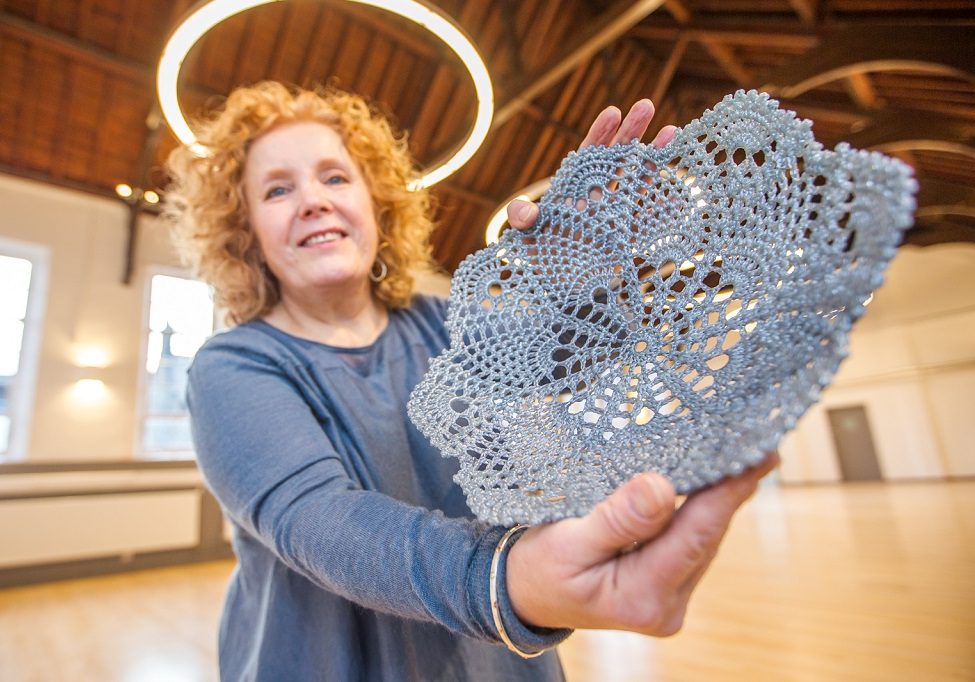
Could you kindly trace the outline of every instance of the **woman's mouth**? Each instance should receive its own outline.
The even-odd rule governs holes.
[[[311,247],[322,244],[333,242],[341,239],[347,236],[344,231],[337,229],[331,229],[314,233],[303,239],[299,244],[300,247]]]

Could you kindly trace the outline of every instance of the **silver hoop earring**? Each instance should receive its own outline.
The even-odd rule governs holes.
[[[375,283],[378,283],[384,280],[387,276],[388,272],[388,268],[384,261],[379,257],[377,257],[369,274],[370,280]],[[376,272],[376,268],[377,264],[379,268],[379,273]]]

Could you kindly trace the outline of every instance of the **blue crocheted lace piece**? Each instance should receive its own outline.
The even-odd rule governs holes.
[[[684,494],[745,470],[773,448],[831,380],[847,350],[848,335],[912,219],[916,186],[908,166],[896,160],[841,145],[829,152],[813,139],[810,121],[800,119],[763,93],[738,91],[686,126],[663,150],[639,143],[590,147],[567,156],[540,204],[538,228],[528,232],[506,230],[498,243],[468,256],[453,277],[447,324],[452,341],[411,396],[408,414],[435,446],[461,462],[457,479],[477,517],[494,524],[535,523],[584,514],[616,487],[639,471],[660,471]]]

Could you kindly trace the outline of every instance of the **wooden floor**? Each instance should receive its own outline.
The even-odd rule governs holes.
[[[713,568],[699,590],[683,631],[672,639],[656,640],[623,633],[577,632],[560,650],[570,682],[661,681],[902,681],[975,680],[975,482],[952,483],[766,488],[739,515]],[[0,591],[0,680],[7,682],[60,681],[189,682],[215,679],[215,630],[230,561],[183,568],[159,570]]]

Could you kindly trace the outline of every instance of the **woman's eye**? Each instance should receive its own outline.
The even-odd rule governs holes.
[[[325,180],[326,184],[343,184],[349,181],[346,176],[339,174],[328,176]]]
[[[271,187],[265,194],[265,199],[269,199],[277,197],[282,195],[286,193],[286,188],[282,186]]]

